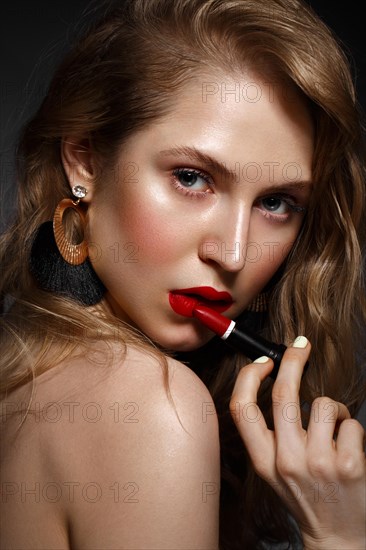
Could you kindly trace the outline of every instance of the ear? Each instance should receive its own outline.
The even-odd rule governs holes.
[[[87,194],[83,201],[84,203],[88,203],[92,200],[95,180],[97,171],[95,159],[93,158],[90,141],[86,138],[67,137],[63,139],[61,149],[61,155],[63,166],[69,182],[70,188],[77,185],[81,185],[87,189]]]

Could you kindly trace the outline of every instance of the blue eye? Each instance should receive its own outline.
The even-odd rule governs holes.
[[[178,176],[178,178],[181,184],[188,187],[191,187],[196,184],[199,177],[196,173],[187,171],[183,171],[185,172],[181,172]]]
[[[297,204],[295,199],[288,195],[276,195],[272,196],[268,196],[258,200],[255,208],[257,209],[268,219],[275,222],[284,222],[290,219],[291,212],[300,214],[306,212],[306,208]]]
[[[194,196],[202,196],[212,192],[212,183],[210,177],[205,173],[194,169],[180,168],[173,171],[174,185],[177,189],[186,194]]]
[[[288,210],[290,205],[283,199],[278,197],[269,197],[261,200],[263,207],[270,212],[272,212],[278,214],[285,214]]]

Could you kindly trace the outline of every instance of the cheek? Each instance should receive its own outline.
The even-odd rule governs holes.
[[[162,217],[157,213],[147,212],[143,213],[140,208],[138,215],[129,217],[129,224],[121,224],[120,232],[125,235],[129,235],[130,241],[138,252],[139,256],[143,259],[143,264],[150,264],[152,265],[161,264],[176,256],[177,246],[174,233],[168,222],[164,224]]]
[[[246,247],[246,267],[245,269],[247,277],[249,276],[253,289],[260,290],[267,284],[287,257],[293,246],[299,230],[299,226],[270,235],[261,233],[260,238],[251,240]]]
[[[183,235],[177,219],[176,211],[169,211],[164,203],[155,196],[147,192],[140,194],[127,192],[120,195],[120,199],[113,204],[109,204],[106,208],[104,219],[109,221],[104,223],[102,229],[104,244],[107,234],[113,233],[117,242],[116,246],[133,254],[138,264],[145,269],[149,266],[155,267],[177,257],[179,235]]]
[[[303,220],[299,216],[291,220],[290,223],[284,222],[268,222],[261,214],[256,214],[251,224],[248,241],[249,249],[249,253],[259,261],[266,268],[270,269],[271,265],[278,267],[285,259],[291,250],[298,236]]]

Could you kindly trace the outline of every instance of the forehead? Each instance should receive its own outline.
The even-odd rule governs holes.
[[[187,148],[198,150],[224,165],[232,172],[248,175],[248,182],[253,180],[252,168],[258,174],[263,174],[263,183],[279,185],[289,181],[312,181],[312,171],[314,140],[313,122],[307,102],[292,84],[267,79],[252,73],[237,77],[220,73],[205,74],[200,75],[185,85],[173,99],[168,112],[131,136],[119,149],[119,162],[125,161],[127,157],[141,160],[151,158],[163,158],[167,150]],[[173,156],[176,161],[185,164],[184,155],[170,155],[173,164]]]
[[[175,102],[173,112],[159,122],[174,143],[181,143],[189,139],[194,140],[197,147],[210,148],[211,152],[222,150],[230,144],[230,157],[237,157],[236,161],[250,160],[273,161],[290,161],[311,165],[313,146],[313,123],[306,101],[292,83],[262,77],[253,73],[237,76],[220,73],[208,73],[197,78],[182,89]]]

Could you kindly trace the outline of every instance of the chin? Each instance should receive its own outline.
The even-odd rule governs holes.
[[[183,330],[179,334],[175,329],[174,334],[170,335],[165,334],[164,336],[159,335],[158,337],[152,339],[164,351],[165,350],[177,352],[188,352],[196,350],[203,346],[213,338],[214,334],[206,329],[202,329],[201,333],[189,331],[189,334],[183,334]]]

